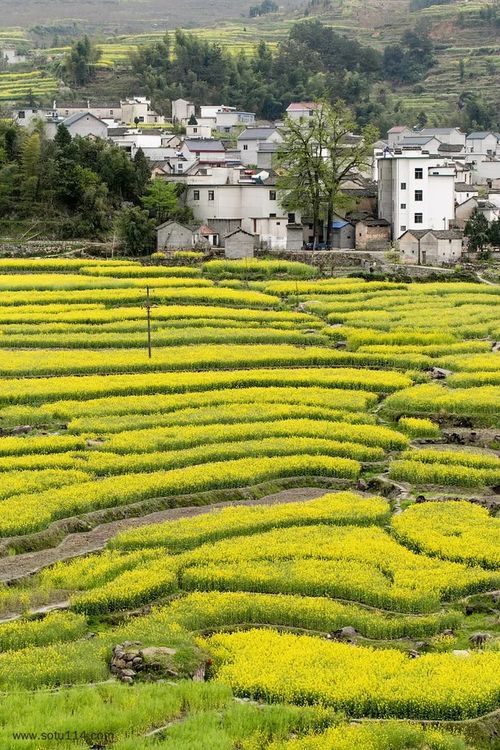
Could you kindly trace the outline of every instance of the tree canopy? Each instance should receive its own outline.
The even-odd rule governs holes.
[[[301,215],[312,219],[314,242],[318,241],[320,221],[327,221],[327,243],[331,244],[334,213],[346,206],[346,197],[342,189],[343,182],[367,166],[371,157],[373,143],[378,135],[373,126],[366,126],[360,138],[353,136],[355,121],[351,111],[340,101],[333,106],[323,101],[306,121],[287,118],[282,131],[283,141],[278,150],[278,188],[280,192],[280,202],[285,209],[300,211]]]

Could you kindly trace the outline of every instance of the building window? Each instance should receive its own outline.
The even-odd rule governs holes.
[[[113,110],[111,108],[110,112],[110,116],[114,115],[113,114]]]
[[[178,163],[177,168],[178,172],[183,172],[183,165],[182,163]]]
[[[401,182],[400,189],[402,190],[406,190],[407,184],[406,186],[406,182]]]
[[[276,213],[270,213],[269,216],[271,218],[276,218],[277,214],[276,216]]]
[[[423,191],[421,190],[415,190],[415,193],[414,198],[416,202],[420,202],[423,201]]]
[[[200,198],[200,191],[198,190],[194,190],[193,193],[193,200],[198,201]]]
[[[18,114],[18,119],[25,119],[25,112],[23,111],[19,111]]]
[[[193,127],[193,133],[197,133],[198,132],[198,128],[197,127]]]
[[[295,213],[288,213],[288,223],[291,224],[295,224],[295,222],[296,218]]]
[[[401,232],[405,232],[406,230],[406,225],[401,225],[400,230]]]
[[[276,191],[274,190],[270,190],[269,193],[269,197],[270,201],[276,201]]]
[[[400,209],[406,209],[406,205],[405,203],[401,203],[400,205]]]
[[[214,192],[213,190],[209,190],[208,193],[208,200],[210,201],[214,201]]]
[[[243,146],[243,150],[246,151],[248,150],[248,144],[244,144]]]
[[[423,179],[423,168],[415,168],[415,179]]]
[[[422,224],[423,222],[423,214],[421,213],[415,213],[414,216],[414,222],[417,224]]]

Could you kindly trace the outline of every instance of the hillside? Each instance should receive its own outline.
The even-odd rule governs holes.
[[[189,0],[181,9],[172,3],[162,6],[155,0],[137,4],[119,2],[82,4],[77,1],[70,6],[72,18],[79,19],[72,28],[67,3],[64,7],[55,0],[43,12],[44,23],[53,19],[54,24],[33,27],[41,21],[39,5],[31,1],[15,5],[12,0],[2,0],[6,24],[17,23],[18,29],[0,29],[0,37],[26,38],[33,47],[44,47],[46,53],[56,57],[65,53],[65,46],[49,49],[55,37],[68,44],[72,37],[87,31],[97,38],[102,49],[101,70],[97,84],[75,94],[96,97],[128,94],[131,80],[127,72],[130,53],[138,47],[160,38],[166,29],[189,28],[201,38],[217,43],[235,53],[244,52],[251,55],[260,39],[274,46],[285,38],[293,24],[313,18],[363,43],[381,50],[388,45],[397,43],[407,29],[426,28],[435,45],[435,63],[425,79],[415,84],[395,88],[385,83],[374,93],[379,101],[389,102],[388,109],[396,113],[396,119],[414,124],[418,115],[426,116],[428,124],[459,123],[463,96],[469,92],[482,95],[495,112],[500,112],[500,66],[499,3],[490,0],[458,1],[410,11],[411,2],[404,0],[314,0],[295,8],[291,2],[280,5],[280,12],[248,19],[248,4],[243,0],[233,3],[222,0],[214,0],[208,5]],[[15,77],[10,73],[0,74],[0,100],[21,100],[30,89],[36,96],[53,96],[61,84],[52,71],[32,79],[26,76]],[[102,18],[102,8],[106,8],[106,19]],[[484,18],[486,11],[493,17]]]

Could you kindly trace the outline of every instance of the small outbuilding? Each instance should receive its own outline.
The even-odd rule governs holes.
[[[167,221],[156,228],[157,236],[157,250],[172,249],[192,249],[193,245],[193,232],[191,228],[175,221]]]
[[[390,242],[391,230],[390,224],[386,219],[366,218],[357,222],[355,226],[355,244],[356,250],[370,251],[381,250],[385,250]]]
[[[254,235],[240,228],[239,228],[225,236],[224,248],[225,252],[225,257],[231,259],[249,258],[254,257],[255,239]]]
[[[437,266],[454,264],[460,261],[463,251],[463,234],[457,230],[408,230],[400,236],[399,241],[401,259],[404,263],[420,265],[432,265]]]
[[[332,222],[332,247],[336,249],[354,249],[355,243],[355,233],[353,224],[344,219],[337,219]]]
[[[287,251],[299,251],[303,249],[304,243],[304,228],[302,224],[292,223],[288,223],[286,229],[287,229],[286,246]]]
[[[197,246],[215,247],[219,246],[219,233],[215,229],[210,226],[204,224],[197,228],[194,232],[194,244]]]

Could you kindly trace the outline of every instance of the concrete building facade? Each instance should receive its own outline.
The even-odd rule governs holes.
[[[423,229],[446,230],[454,219],[455,211],[455,165],[441,157],[428,154],[417,147],[417,149],[396,149],[393,154],[379,160],[378,208],[379,218],[387,220],[391,225],[394,238],[408,230],[418,230]]]

